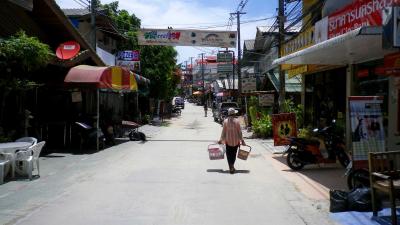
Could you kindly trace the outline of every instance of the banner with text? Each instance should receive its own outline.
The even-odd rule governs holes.
[[[200,30],[184,30],[162,29],[141,29],[138,33],[138,37],[139,45],[156,45],[179,46],[203,46],[212,47],[231,48],[235,48],[236,44],[237,32],[233,31],[222,31]]]
[[[383,118],[381,105],[383,104],[383,96],[350,96],[349,101],[350,111],[349,109],[350,116],[350,120],[352,139],[353,161],[363,161],[368,160],[368,152],[376,152],[385,151],[385,137],[383,125]]]

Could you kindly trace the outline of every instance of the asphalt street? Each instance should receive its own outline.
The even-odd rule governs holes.
[[[80,154],[54,153],[41,158],[41,176],[33,181],[21,179],[8,182],[0,186],[0,224],[58,225],[63,224],[92,224],[177,225],[233,225],[262,224],[277,225],[336,224],[329,218],[327,199],[313,199],[303,193],[289,178],[278,171],[271,153],[256,140],[246,140],[254,148],[247,161],[237,160],[236,167],[238,174],[229,174],[226,160],[209,160],[206,146],[218,140],[221,130],[221,125],[214,122],[211,116],[204,117],[203,107],[187,104],[181,116],[167,120],[159,127],[144,127],[143,131],[149,136],[147,142],[126,142],[92,154]]]

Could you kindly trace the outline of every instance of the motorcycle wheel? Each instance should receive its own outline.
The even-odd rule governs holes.
[[[344,168],[346,168],[350,162],[350,159],[343,149],[341,149],[338,151],[338,155],[337,156],[340,163]]]
[[[347,178],[347,183],[349,190],[351,190],[355,188],[364,187],[368,187],[370,186],[369,173],[367,170],[363,169],[357,169],[355,170],[350,172]]]
[[[146,141],[146,137],[144,133],[140,132],[138,132],[139,137],[139,141],[140,140],[144,142]]]
[[[146,142],[146,137],[144,133],[140,132],[136,132],[134,131],[130,133],[129,136],[130,140],[133,141],[139,141],[139,140],[144,142],[145,140]]]
[[[289,150],[288,152],[287,159],[287,163],[289,167],[293,170],[301,170],[304,166],[305,164],[302,162],[301,162],[298,160],[299,154],[293,151]]]

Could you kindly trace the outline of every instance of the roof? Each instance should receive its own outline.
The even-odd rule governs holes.
[[[65,15],[70,16],[84,16],[90,14],[90,12],[88,8],[66,8],[61,10],[63,11]]]
[[[297,76],[290,79],[289,79],[287,73],[285,76],[285,91],[289,93],[290,92],[301,92],[301,88],[302,84],[301,77]],[[278,72],[273,72],[271,71],[266,74],[277,91],[280,87],[279,74]]]
[[[101,66],[105,64],[88,43],[76,29],[62,11],[54,0],[41,0],[39,1],[33,1],[34,6],[31,12],[26,11],[19,7],[14,7],[11,2],[5,1],[0,1],[0,18],[2,22],[0,25],[0,36],[6,37],[14,34],[20,30],[25,30],[28,35],[37,37],[42,42],[48,44],[53,51],[62,43],[69,40],[75,40],[80,44],[82,51],[89,50],[88,54],[91,61],[90,63]]]
[[[135,76],[128,71],[128,70],[121,67],[100,67],[84,65],[80,65],[71,68],[65,78],[63,82],[70,83],[81,84],[92,85],[97,88],[102,89],[122,91],[137,91],[138,88]]]
[[[253,39],[251,40],[245,40],[244,43],[244,50],[250,51],[254,50],[254,48],[255,40]]]

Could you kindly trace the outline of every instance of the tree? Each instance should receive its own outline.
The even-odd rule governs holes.
[[[120,51],[129,49],[130,50],[140,50],[141,54],[141,61],[142,75],[150,79],[151,80],[150,89],[150,96],[157,99],[170,100],[176,93],[176,86],[177,82],[174,74],[177,52],[173,47],[167,46],[138,46],[137,32],[140,27],[141,21],[133,14],[129,15],[128,11],[118,9],[118,1],[100,6],[107,12],[107,15],[111,18],[117,29],[127,40],[119,43],[116,48]]]
[[[0,104],[0,123],[2,123],[5,110],[5,102],[8,95],[11,91],[27,90],[36,86],[37,84],[32,79],[32,72],[33,72],[47,65],[53,55],[50,50],[49,46],[41,42],[35,37],[29,37],[22,31],[21,31],[7,39],[0,39],[0,95],[1,99]]]

